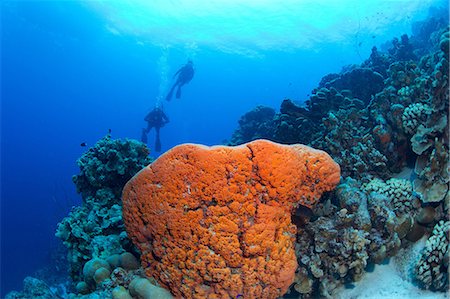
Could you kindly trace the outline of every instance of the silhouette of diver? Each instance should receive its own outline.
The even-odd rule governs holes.
[[[155,129],[156,134],[155,141],[155,151],[160,153],[161,149],[160,132],[160,128],[169,122],[169,120],[165,113],[163,112],[162,108],[157,105],[152,111],[150,111],[144,119],[147,123],[147,128],[143,128],[142,131],[141,141],[147,145],[147,135],[153,127]]]
[[[178,77],[174,84],[170,90],[166,98],[167,101],[170,101],[172,97],[174,89],[177,87],[176,97],[177,99],[181,97],[181,87],[191,81],[194,75],[193,61],[189,60],[186,65],[185,65],[181,68],[175,73],[174,78],[178,75]]]

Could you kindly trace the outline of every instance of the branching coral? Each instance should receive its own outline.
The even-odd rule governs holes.
[[[296,228],[291,222],[291,214],[297,205],[311,207],[319,198],[323,192],[333,189],[340,179],[339,167],[326,153],[301,145],[282,145],[262,140],[258,140],[238,147],[207,147],[189,144],[178,146],[167,152],[129,181],[124,189],[123,198],[124,218],[129,235],[142,252],[141,261],[146,267],[146,273],[171,290],[175,296],[189,298],[234,298],[240,294],[250,298],[274,298],[284,294],[294,279],[294,273],[297,266],[294,247]]]

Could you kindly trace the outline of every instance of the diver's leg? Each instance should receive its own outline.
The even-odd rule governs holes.
[[[147,135],[149,133],[153,126],[148,122],[146,130],[145,128]]]
[[[155,150],[156,152],[160,152],[161,150],[161,145],[160,136],[159,131],[160,133],[160,129],[159,127],[155,127],[156,134],[155,141]]]
[[[148,139],[147,138],[147,131],[144,127],[142,130],[141,137],[141,142],[143,142],[143,143],[147,144]]]
[[[143,128],[142,130],[141,137],[141,141],[146,144],[148,140],[147,135],[150,131],[152,127],[149,123],[147,127],[148,128]]]
[[[181,88],[182,84],[179,84],[178,87],[176,94],[176,98],[179,99],[181,96]]]

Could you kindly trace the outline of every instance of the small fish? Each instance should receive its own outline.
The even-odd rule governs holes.
[[[83,142],[79,145],[82,147],[86,147],[87,145],[87,143],[85,142]]]
[[[243,295],[242,294],[238,294],[236,297],[236,299],[241,298],[243,298]]]
[[[112,130],[110,129],[108,129],[108,134],[111,134]]]

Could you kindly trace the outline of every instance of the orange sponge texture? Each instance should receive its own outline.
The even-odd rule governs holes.
[[[148,276],[153,277],[177,297],[190,298],[236,298],[239,294],[246,298],[275,298],[283,295],[293,282],[297,264],[294,245],[296,228],[291,222],[291,214],[298,205],[310,207],[318,200],[323,192],[332,190],[340,180],[340,168],[326,153],[303,145],[283,145],[264,140],[258,140],[236,147],[216,146],[212,147],[190,144],[177,146],[164,154],[130,180],[123,190],[123,215],[128,234],[141,251],[141,262]]]

